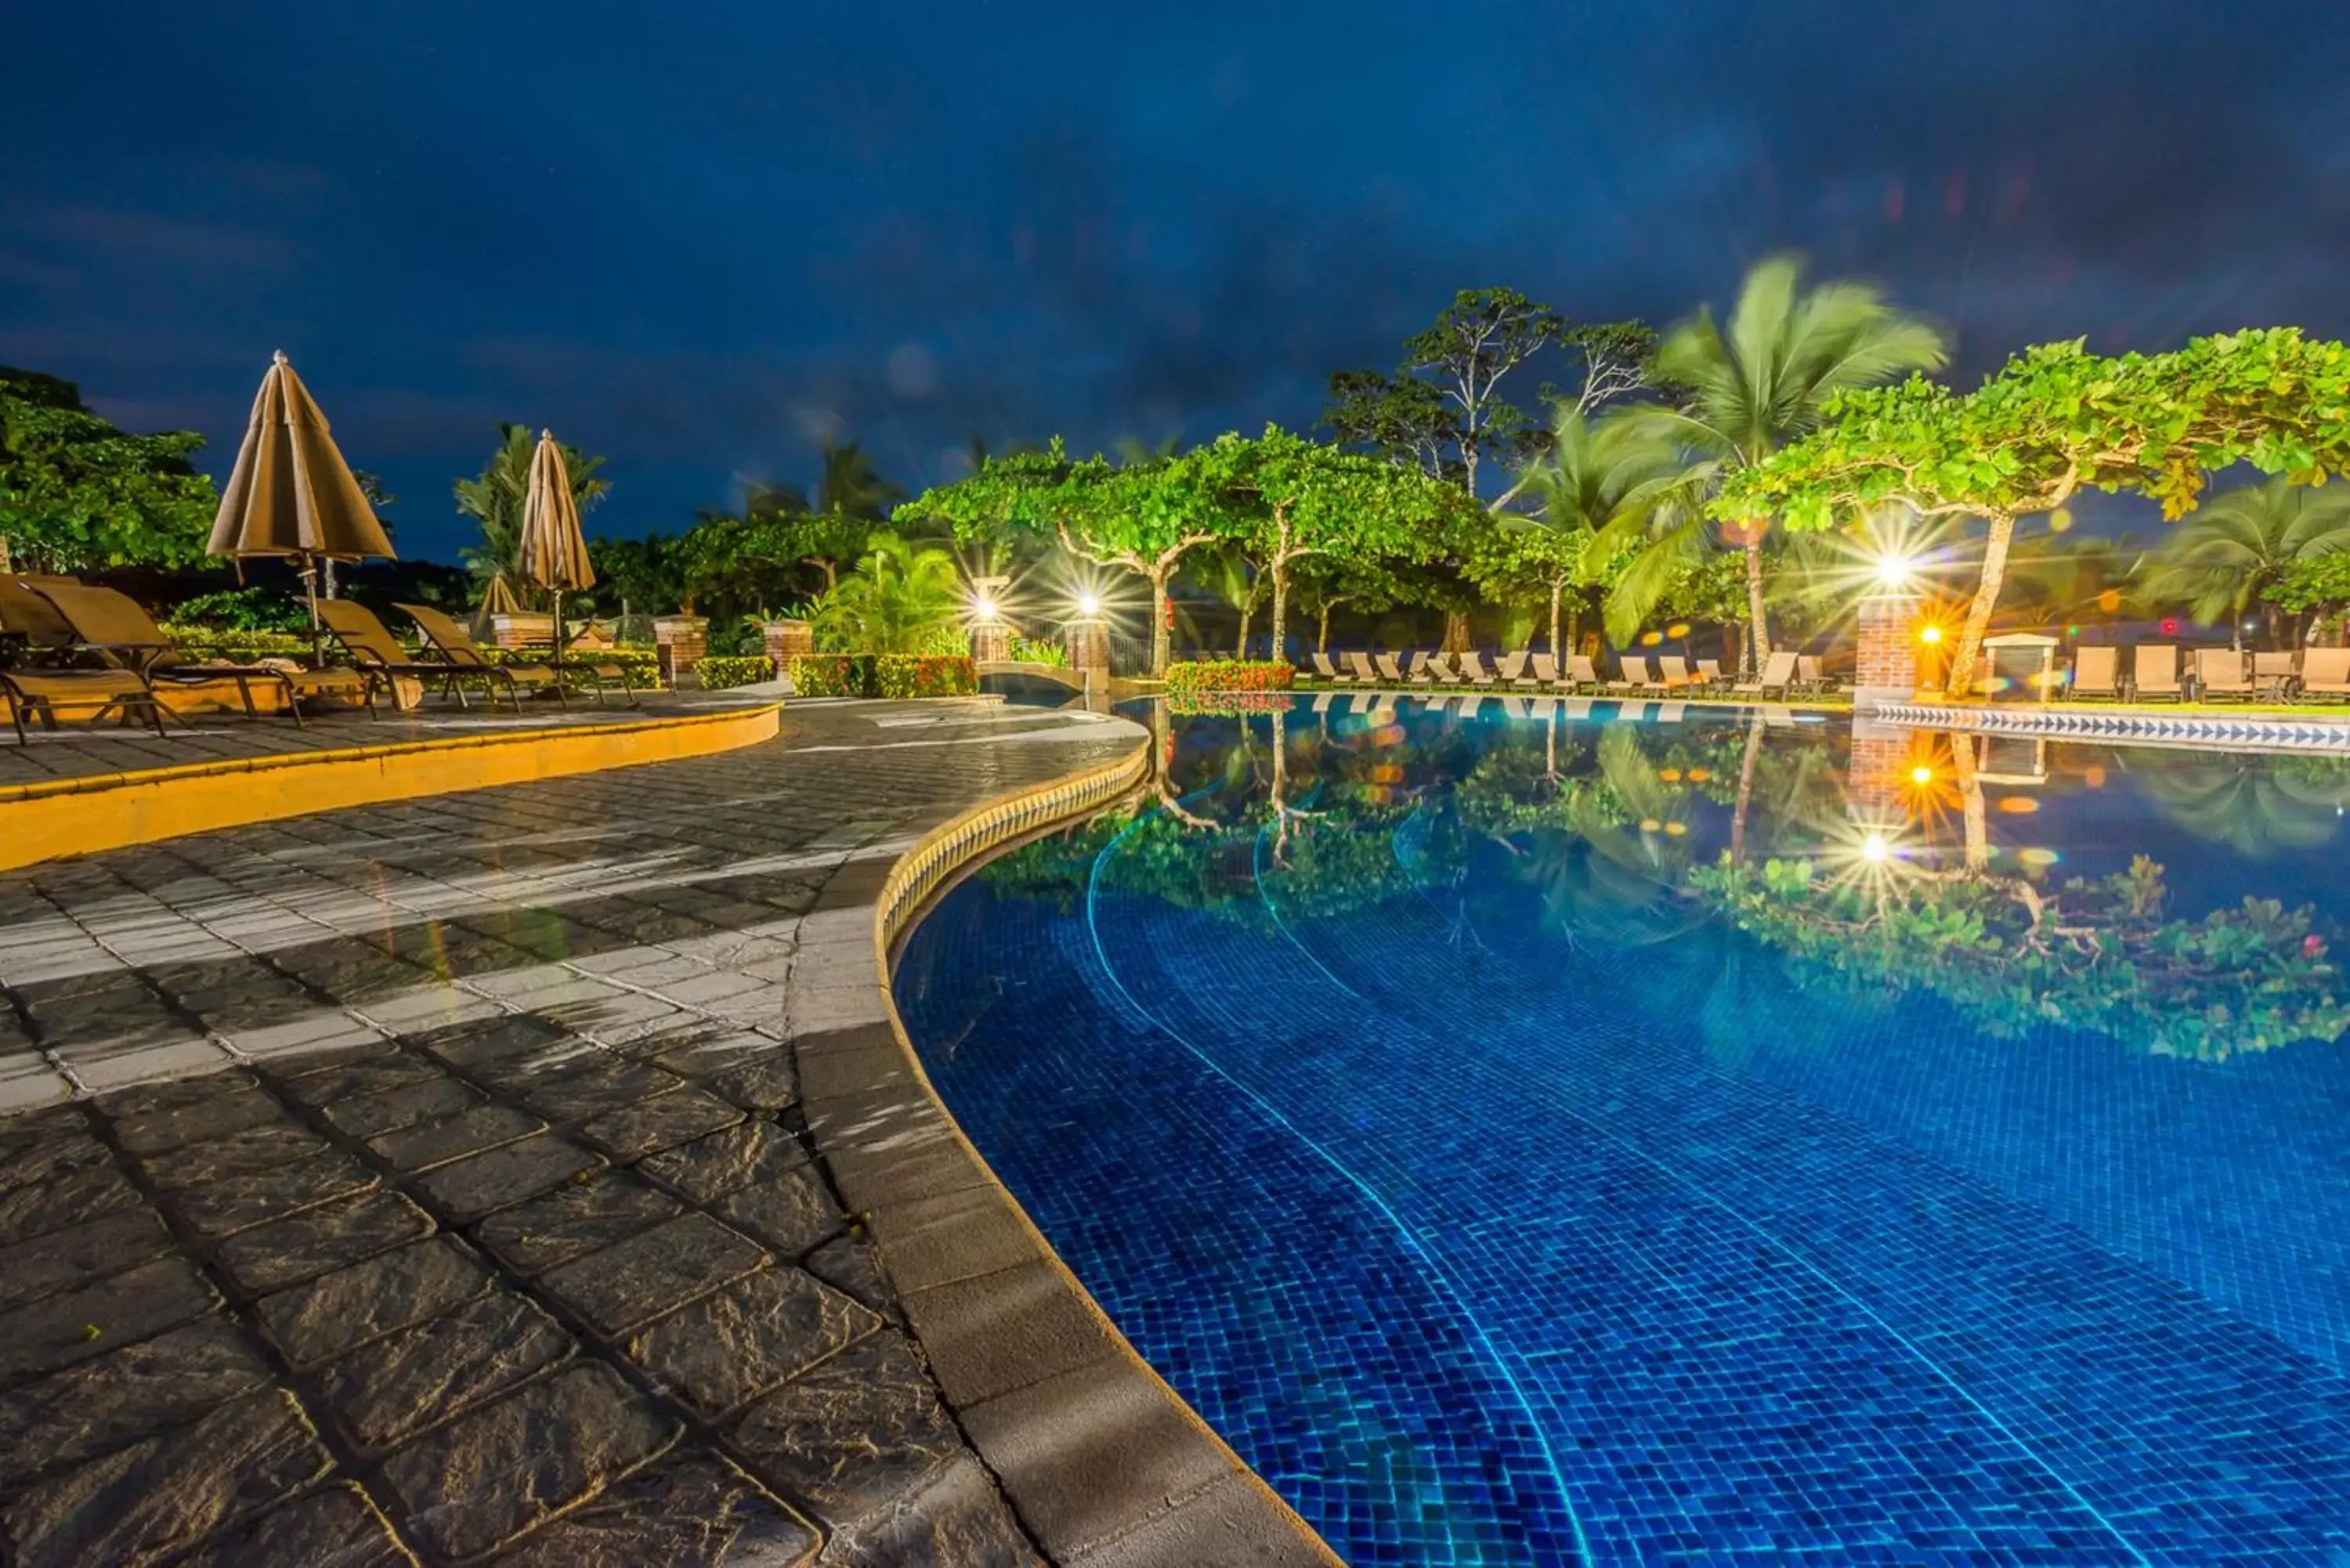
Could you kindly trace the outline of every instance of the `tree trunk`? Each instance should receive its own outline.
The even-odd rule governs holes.
[[[1951,698],[1965,697],[1971,690],[1983,640],[2002,586],[2006,561],[2014,524],[2013,516],[1994,516],[1989,520],[1990,526],[1979,583],[1959,642],[1946,671],[1945,692]]]
[[[1746,832],[1763,726],[1762,716],[1755,712],[1748,727],[1731,827],[1731,857],[1734,865],[1744,864]]]
[[[1163,680],[1170,657],[1170,641],[1168,586],[1173,567],[1163,567],[1146,575],[1150,584],[1152,598],[1152,638],[1151,675]]]
[[[1561,639],[1561,617],[1564,583],[1562,579],[1554,579],[1550,598],[1549,639],[1551,655],[1560,662],[1563,671],[1565,656]]]
[[[1244,660],[1247,657],[1249,632],[1254,607],[1253,589],[1239,605],[1240,617],[1234,655],[1235,659]]]
[[[818,562],[825,576],[827,593],[837,587],[837,572],[836,561],[825,557]]]
[[[1970,871],[1981,871],[1989,866],[1989,849],[1984,793],[1977,770],[1974,735],[1960,732],[1951,735],[1953,770],[1961,796],[1964,839],[1964,866]]]
[[[1285,621],[1287,600],[1288,576],[1286,565],[1277,557],[1272,566],[1271,657],[1276,663],[1285,660]]]
[[[1750,617],[1752,632],[1750,649],[1750,672],[1758,679],[1771,650],[1764,602],[1760,531],[1744,545]]]
[[[0,535],[0,573],[14,571],[9,540],[5,535]]]
[[[1468,652],[1471,647],[1468,613],[1464,611],[1447,610],[1441,649],[1450,655]]]
[[[1332,603],[1326,601],[1320,608],[1317,624],[1316,652],[1327,655],[1327,629],[1333,607]]]

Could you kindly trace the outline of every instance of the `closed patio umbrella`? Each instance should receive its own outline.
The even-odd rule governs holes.
[[[237,558],[278,556],[296,558],[309,601],[314,663],[318,650],[317,579],[320,561],[396,557],[390,542],[330,436],[328,422],[283,353],[278,351],[262,382],[234,470],[224,484],[207,553]]]
[[[484,634],[484,629],[498,616],[514,616],[520,613],[521,606],[503,570],[494,572],[489,579],[474,614],[474,627],[477,634]]]
[[[561,598],[564,592],[584,590],[597,582],[581,529],[580,515],[561,451],[549,431],[543,431],[531,466],[519,545],[519,574],[524,584],[550,590],[554,598],[555,663],[560,667],[564,645]]]

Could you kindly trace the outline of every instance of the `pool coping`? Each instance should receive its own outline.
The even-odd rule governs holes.
[[[1897,702],[1874,705],[1860,715],[1866,722],[1897,726],[2087,742],[2120,742],[2201,750],[2330,753],[2350,752],[2350,721],[2317,717],[2297,718],[2268,713],[2250,713],[2238,717],[2126,707],[2091,709],[2079,706],[2009,708],[1925,702]]]
[[[1031,1535],[1055,1563],[1076,1568],[1281,1568],[1286,1564],[1341,1565],[1341,1560],[1149,1366],[1116,1328],[965,1136],[929,1078],[908,1035],[892,995],[892,947],[926,905],[993,849],[1116,800],[1149,776],[1150,744],[1143,738],[1124,756],[988,800],[933,827],[893,860],[853,863],[833,877],[806,919],[804,953],[841,961],[812,966],[802,1004],[837,1027],[792,1030],[808,1133],[849,1210],[864,1221],[947,1401]],[[870,968],[848,961],[861,944]]]

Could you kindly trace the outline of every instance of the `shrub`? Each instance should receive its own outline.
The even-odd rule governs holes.
[[[1170,701],[1179,698],[1194,699],[1203,693],[1286,691],[1294,686],[1295,668],[1284,661],[1216,659],[1171,662],[1165,676],[1165,692]]]
[[[1217,692],[1190,691],[1168,695],[1168,711],[1181,716],[1238,716],[1286,711],[1293,700],[1289,692],[1277,691],[1259,691]]]
[[[307,628],[298,633],[259,629],[225,629],[218,627],[172,622],[159,627],[184,656],[192,660],[251,663],[265,658],[307,659],[312,648]]]
[[[721,690],[749,685],[775,679],[774,662],[763,655],[751,656],[707,656],[694,667],[705,690]]]
[[[790,662],[790,673],[795,693],[801,696],[824,697],[855,697],[866,695],[872,682],[873,655],[817,654],[795,656]]]
[[[1066,646],[1056,641],[1034,639],[1014,634],[1009,638],[1008,653],[1013,660],[1065,669],[1070,666]]]
[[[195,595],[181,602],[172,612],[172,620],[184,626],[238,632],[300,632],[307,638],[309,614],[305,600],[281,588],[250,586]]]
[[[875,694],[884,698],[916,698],[972,695],[979,690],[975,661],[967,656],[930,656],[880,655],[874,660]]]

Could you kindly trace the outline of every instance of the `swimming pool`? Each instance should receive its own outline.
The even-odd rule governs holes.
[[[1262,715],[1167,721],[1162,794],[1001,857],[949,895],[908,939],[897,983],[905,1021],[946,1103],[1063,1256],[1144,1356],[1356,1565],[1737,1561],[1812,1550],[1830,1560],[2208,1563],[2350,1562],[2350,986],[2339,984],[2350,759],[2244,757],[1851,731],[1847,719],[1662,705],[1323,701]]]

